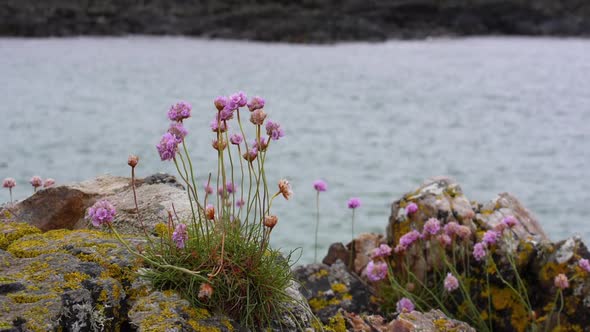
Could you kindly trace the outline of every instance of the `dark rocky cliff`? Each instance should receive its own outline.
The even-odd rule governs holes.
[[[377,41],[389,38],[417,38],[441,35],[545,35],[590,36],[590,2],[586,0],[279,0],[203,0],[199,1],[187,0],[0,0],[0,35],[40,37],[53,36],[146,34],[151,35],[185,35],[221,38],[298,42],[324,42],[362,40]]]

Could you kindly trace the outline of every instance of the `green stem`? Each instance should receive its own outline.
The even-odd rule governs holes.
[[[316,202],[316,208],[317,206],[316,215],[316,219],[315,238],[315,248],[314,263],[317,263],[318,240],[318,236],[320,217],[319,198],[319,191],[317,191]]]

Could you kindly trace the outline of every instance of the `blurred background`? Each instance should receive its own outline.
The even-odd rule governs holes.
[[[433,175],[450,175],[459,182],[468,198],[484,202],[505,191],[515,194],[537,216],[553,241],[576,233],[590,241],[590,227],[587,220],[590,204],[590,44],[590,2],[579,0],[549,1],[494,0],[314,1],[132,1],[2,0],[0,6],[0,177],[16,178],[15,198],[22,199],[33,193],[28,181],[32,175],[55,178],[58,184],[82,181],[105,173],[128,176],[127,155],[133,152],[141,157],[138,177],[160,172],[176,173],[173,164],[160,161],[155,146],[169,125],[165,114],[172,103],[183,99],[193,104],[193,117],[185,123],[190,132],[188,142],[201,184],[216,165],[209,124],[215,113],[213,98],[243,90],[248,96],[261,95],[267,100],[269,119],[281,122],[286,134],[269,152],[267,170],[271,183],[285,176],[293,183],[294,199],[272,204],[280,218],[272,243],[287,250],[303,248],[300,263],[313,261],[313,235],[315,224],[315,192],[311,184],[318,178],[327,181],[329,188],[321,197],[320,254],[333,242],[349,242],[351,213],[345,205],[349,197],[359,197],[363,204],[356,214],[355,231],[383,232],[388,220],[391,202]],[[6,189],[0,193],[0,202],[9,200]]]

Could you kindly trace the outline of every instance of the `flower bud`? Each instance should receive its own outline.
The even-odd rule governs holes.
[[[278,221],[278,217],[274,215],[269,215],[264,217],[264,226],[265,226],[271,229],[276,225]]]
[[[206,207],[205,211],[205,215],[208,220],[214,220],[215,218],[215,209],[213,205],[209,204]]]
[[[138,156],[134,155],[129,155],[128,160],[128,165],[133,168],[137,166],[139,160]]]
[[[213,289],[211,285],[208,283],[204,283],[200,285],[198,296],[199,300],[204,301],[210,299],[213,293]]]
[[[227,142],[223,139],[219,140],[214,140],[212,143],[213,148],[219,151],[219,150],[223,151],[226,147],[227,146]]]
[[[253,112],[252,112],[250,120],[254,125],[262,125],[267,115],[266,114],[263,110],[264,109],[258,109]]]

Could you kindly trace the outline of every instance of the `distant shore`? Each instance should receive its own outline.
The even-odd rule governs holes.
[[[590,2],[576,0],[553,1],[549,0],[528,1],[510,0],[383,0],[364,1],[360,0],[338,1],[321,0],[309,1],[300,0],[290,1],[250,0],[233,6],[228,0],[208,1],[135,1],[131,2],[115,1],[84,1],[68,2],[60,0],[35,1],[31,0],[11,0],[0,6],[0,36],[45,37],[58,37],[87,35],[102,36],[112,36],[136,34],[147,35],[181,35],[225,39],[238,39],[274,42],[313,43],[327,43],[345,41],[383,41],[389,39],[417,39],[440,36],[522,35],[529,36],[577,36],[590,37]]]

